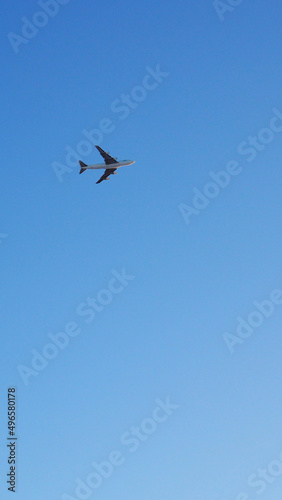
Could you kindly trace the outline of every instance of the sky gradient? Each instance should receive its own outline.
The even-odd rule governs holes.
[[[0,245],[2,267],[1,308],[2,335],[1,378],[1,499],[12,498],[6,487],[7,461],[7,388],[14,386],[17,392],[17,490],[13,497],[20,500],[70,499],[125,500],[249,500],[264,499],[281,500],[282,484],[281,381],[282,280],[281,267],[281,174],[282,138],[281,1],[231,2],[221,19],[212,1],[159,1],[143,3],[74,1],[49,4],[49,14],[41,15],[43,3],[14,1],[3,6],[1,19],[3,76],[0,83],[2,99],[2,179]],[[80,176],[77,158],[89,163],[101,163],[95,143],[120,159],[134,159],[136,164],[122,168],[108,181],[96,186],[100,172],[89,171]],[[92,464],[112,461],[116,465],[105,465],[104,476]],[[75,491],[81,480],[88,487]],[[30,21],[45,26],[30,27]]]

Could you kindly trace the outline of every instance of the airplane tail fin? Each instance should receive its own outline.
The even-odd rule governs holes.
[[[81,168],[79,173],[81,174],[87,170],[87,166],[83,161],[79,161],[80,166]]]

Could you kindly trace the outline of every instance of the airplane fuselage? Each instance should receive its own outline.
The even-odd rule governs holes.
[[[104,160],[104,163],[88,165],[83,162],[84,161],[79,160],[80,169],[79,174],[83,173],[87,170],[94,169],[92,170],[101,169],[105,170],[104,173],[96,183],[96,184],[100,184],[103,180],[108,180],[112,174],[117,174],[117,169],[120,167],[131,165],[136,162],[132,160],[117,161],[117,158],[112,157],[109,153],[104,151],[100,146],[96,145],[96,149],[97,149]]]
[[[125,160],[117,163],[113,163],[105,165],[105,163],[90,165],[88,165],[83,168],[87,169],[105,169],[118,168],[123,166],[127,166],[135,163],[135,161],[129,160]]]

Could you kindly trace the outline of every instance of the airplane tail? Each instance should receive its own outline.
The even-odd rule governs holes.
[[[87,166],[83,161],[79,161],[80,166],[81,168],[79,174],[81,174],[87,170]]]

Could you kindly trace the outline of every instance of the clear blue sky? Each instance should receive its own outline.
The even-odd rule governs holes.
[[[278,131],[251,163],[237,149],[239,145],[270,125],[274,107],[282,112],[281,27],[282,2],[244,1],[220,20],[212,1],[101,2],[69,0],[53,18],[34,17],[40,23],[49,22],[25,43],[20,39],[16,54],[7,33],[21,35],[24,24],[42,9],[35,0],[27,3],[15,0],[2,6],[1,24],[2,166],[1,221],[1,265],[1,445],[1,499],[11,498],[6,489],[7,451],[6,392],[11,384],[17,387],[17,491],[14,497],[20,500],[75,499],[76,479],[85,480],[94,469],[92,463],[105,461],[114,450],[120,451],[124,460],[89,498],[100,500],[230,500],[281,499],[282,484],[281,383],[282,367],[281,358],[282,304],[275,304],[273,313],[257,328],[231,352],[223,338],[224,333],[236,334],[239,315],[245,319],[255,310],[254,301],[268,300],[274,289],[282,289],[281,258],[281,183],[282,133]],[[66,147],[77,149],[85,130],[98,129],[103,118],[110,120],[112,132],[105,134],[99,145],[120,159],[131,158],[137,162],[96,187],[99,173],[91,171],[79,176],[76,165],[58,181],[53,163],[66,165]],[[201,191],[211,179],[209,173],[224,170],[230,160],[238,161],[241,171],[188,225],[179,211],[180,203],[191,207],[195,188]],[[73,321],[81,331],[36,375],[30,374],[26,385],[18,372],[19,364],[32,369],[32,351],[41,352],[51,339]],[[177,407],[133,453],[120,439],[132,426],[149,425],[158,401],[168,397]],[[123,121],[112,105],[133,91],[139,101]],[[146,94],[140,88],[149,68],[155,71],[158,65],[168,75]],[[77,312],[86,310],[87,297],[110,301],[95,317]],[[78,155],[87,163],[100,163],[99,153],[93,148],[88,156]],[[127,287],[112,278],[123,270],[132,277]],[[121,293],[103,292],[111,282]],[[258,478],[260,468],[269,469],[267,478]],[[256,486],[247,483],[251,475]]]

